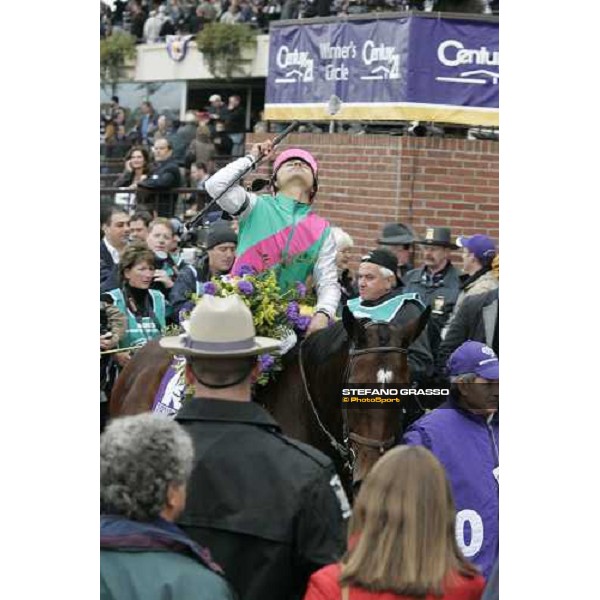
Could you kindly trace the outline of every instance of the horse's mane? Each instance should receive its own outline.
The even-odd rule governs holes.
[[[304,363],[310,361],[314,365],[322,364],[329,358],[340,350],[348,338],[342,321],[337,321],[331,326],[314,333],[304,340],[302,350]]]

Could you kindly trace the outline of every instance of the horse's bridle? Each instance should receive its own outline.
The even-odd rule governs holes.
[[[364,446],[378,450],[381,456],[396,443],[394,435],[386,440],[374,440],[349,431],[347,421],[347,408],[342,408],[343,443],[339,442],[324,425],[321,420],[310,393],[304,369],[302,358],[303,340],[300,344],[298,357],[301,375],[307,399],[321,431],[324,433],[335,452],[339,455],[343,462],[343,468],[351,474],[353,473],[356,455],[349,441],[351,441],[358,445]],[[394,346],[379,346],[377,347],[357,349],[352,346],[349,350],[349,358],[344,373],[343,380],[345,381],[356,356],[372,353],[384,353],[393,352],[407,355],[409,350]]]
[[[376,440],[362,436],[348,430],[346,409],[344,406],[343,411],[344,436],[347,445],[347,440],[351,440],[356,444],[360,446],[364,446],[378,450],[381,457],[388,449],[394,446],[396,440],[394,436],[384,440]],[[354,357],[372,353],[384,353],[393,352],[403,354],[409,354],[407,349],[394,346],[380,346],[376,347],[359,349],[353,348],[349,349],[349,359],[344,376],[344,381],[350,371]],[[349,451],[354,455],[351,446]]]

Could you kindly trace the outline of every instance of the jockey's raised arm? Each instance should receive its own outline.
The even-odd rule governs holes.
[[[338,282],[335,261],[336,247],[329,223],[312,211],[312,204],[318,189],[318,165],[316,159],[307,151],[300,149],[289,149],[279,154],[274,163],[272,185],[275,195],[268,194],[258,195],[248,192],[241,186],[233,186],[217,201],[222,209],[240,219],[238,254],[232,272],[238,275],[242,266],[247,265],[259,272],[269,269],[276,270],[279,285],[284,292],[298,282],[306,283],[311,277],[317,296],[316,312],[308,329],[309,334],[318,329],[324,328],[335,315],[341,295]],[[272,155],[272,142],[268,140],[252,147],[250,154],[231,163],[216,173],[206,183],[206,190],[211,197],[216,197],[245,172],[254,160]]]
[[[228,164],[217,172],[205,182],[205,191],[213,198],[219,195],[223,190],[227,188],[231,181],[239,179],[252,163],[252,159],[249,155],[238,159]],[[239,216],[241,220],[248,215],[253,208],[257,199],[257,195],[246,191],[241,185],[236,185],[227,191],[217,202],[223,210],[230,214]]]

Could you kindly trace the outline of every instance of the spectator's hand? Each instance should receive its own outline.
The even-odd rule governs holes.
[[[110,331],[105,334],[100,336],[100,347],[102,351],[111,350],[117,346],[117,341],[115,337]]]
[[[129,160],[128,159],[125,163],[125,170],[128,172],[132,172],[133,170],[131,166],[131,161]]]
[[[316,331],[323,329],[327,327],[329,323],[329,318],[324,314],[318,311],[312,318],[309,326],[307,329],[306,335],[307,337]]]
[[[124,368],[131,359],[131,354],[128,352],[124,352],[122,353],[115,353],[114,357],[116,361],[121,368]]]
[[[147,179],[147,174],[142,174],[140,177],[139,181],[143,181]]]
[[[171,288],[175,285],[173,281],[165,271],[161,269],[156,269],[154,275],[154,281],[162,283],[167,289]]]
[[[251,149],[250,153],[256,161],[257,160],[263,157],[266,158],[270,158],[273,152],[272,140],[266,140],[258,144],[254,144]]]

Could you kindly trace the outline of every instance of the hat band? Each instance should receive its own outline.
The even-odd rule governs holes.
[[[248,350],[253,348],[255,344],[254,336],[249,338],[237,341],[223,342],[207,342],[192,340],[188,335],[183,341],[186,348],[199,351],[205,351],[224,352],[242,350]]]

